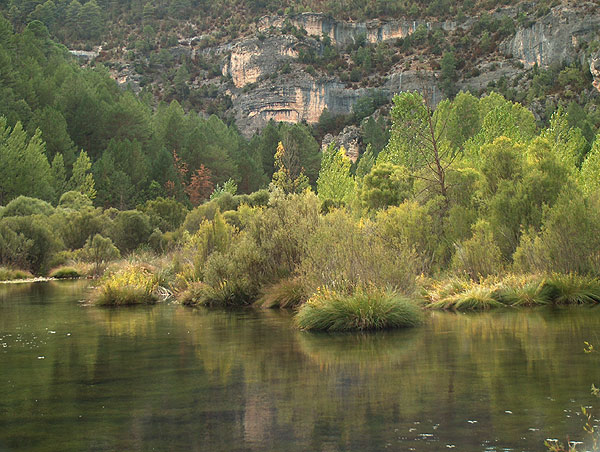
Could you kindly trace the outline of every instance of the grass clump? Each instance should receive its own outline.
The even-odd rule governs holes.
[[[296,308],[302,304],[308,297],[304,286],[298,278],[294,278],[292,279],[286,278],[266,288],[255,305],[264,308],[279,308],[283,309],[290,308]]]
[[[107,276],[96,290],[94,295],[93,302],[98,305],[109,306],[119,306],[155,303],[158,299],[158,283],[155,277],[146,267],[137,265],[131,265]]]
[[[496,287],[473,283],[470,287],[465,288],[464,290],[441,298],[428,304],[427,308],[435,309],[458,310],[486,310],[503,306],[503,305],[498,299]]]
[[[597,278],[569,273],[571,274],[553,274],[544,281],[543,285],[545,290],[552,295],[552,299],[553,303],[562,305],[571,304],[591,304],[600,303],[600,282]]]
[[[82,275],[78,270],[73,267],[67,266],[63,266],[57,268],[50,271],[49,277],[59,279],[71,279],[80,278]]]
[[[553,291],[544,283],[545,279],[537,275],[508,275],[498,284],[499,288],[497,295],[498,300],[507,305],[516,307],[525,306],[537,306],[551,304],[553,297]]]
[[[24,270],[7,268],[8,267],[0,267],[0,281],[7,281],[23,279],[33,278],[33,275],[29,272]]]
[[[306,330],[335,332],[340,331],[353,331],[376,330],[407,327],[413,327],[422,323],[422,311],[413,301],[404,298],[393,292],[373,289],[367,290],[358,289],[350,295],[328,290],[318,291],[300,308],[296,316],[296,323],[300,329]]]
[[[600,282],[597,278],[570,273],[571,274],[553,274],[548,276],[534,275],[507,275],[502,278],[490,277],[478,282],[468,280],[453,278],[447,280],[434,282],[424,289],[424,294],[427,301],[427,307],[433,309],[476,310],[484,310],[496,307],[509,306],[515,307],[526,306],[536,306],[554,304],[562,305],[573,304],[589,304],[600,303]]]
[[[224,307],[235,307],[249,305],[249,300],[247,294],[243,285],[228,281],[224,281],[215,287],[200,281],[195,281],[188,284],[187,288],[177,296],[178,300],[183,304],[189,306]]]

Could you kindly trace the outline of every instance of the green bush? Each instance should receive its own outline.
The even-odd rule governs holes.
[[[32,198],[24,196],[19,196],[8,203],[2,211],[2,217],[4,218],[11,217],[37,215],[51,215],[55,211],[54,207],[45,201],[36,198]]]
[[[82,275],[78,270],[73,267],[68,266],[64,266],[51,270],[49,273],[49,277],[53,278],[62,279],[69,279],[80,278]]]
[[[25,279],[31,278],[34,276],[30,272],[23,270],[7,268],[8,267],[0,267],[0,281],[7,281]]]
[[[359,290],[351,295],[326,290],[317,292],[313,297],[300,308],[295,318],[297,326],[303,330],[326,331],[351,331],[376,330],[418,326],[422,321],[422,312],[415,302],[401,297],[396,293],[370,289],[372,290]]]
[[[64,247],[47,216],[40,215],[19,217],[8,217],[0,219],[0,263],[11,267],[28,269],[34,273],[44,273],[48,268],[53,255]]]
[[[474,233],[472,238],[456,245],[456,250],[451,263],[451,267],[455,272],[468,275],[472,279],[479,279],[488,275],[498,273],[503,267],[501,251],[494,241],[492,233],[489,224],[485,220],[481,220],[473,226]]]
[[[187,214],[183,224],[184,229],[188,231],[191,234],[195,233],[199,228],[203,221],[207,220],[211,222],[218,208],[217,203],[212,201],[201,205],[197,207],[192,210]]]
[[[393,248],[381,238],[375,226],[369,221],[355,221],[346,210],[336,210],[321,218],[316,229],[307,242],[306,253],[299,270],[309,292],[313,292],[319,287],[351,293],[356,289],[374,285],[378,287],[392,287],[403,293],[411,293],[414,288],[416,269],[414,254],[410,246]]]
[[[147,304],[156,302],[159,298],[157,294],[158,285],[155,276],[142,266],[137,266],[133,265],[122,269],[106,277],[95,290],[92,297],[94,304],[106,306],[119,306],[141,304]]]
[[[185,206],[174,199],[158,197],[158,198],[148,201],[139,209],[148,215],[152,229],[158,228],[161,232],[173,231],[180,227],[186,218],[188,211]]]
[[[80,210],[93,207],[93,204],[89,197],[85,195],[78,191],[68,191],[63,194],[60,198],[59,203],[59,207],[67,209]]]
[[[142,244],[146,243],[152,231],[149,219],[147,215],[141,212],[133,210],[122,211],[117,214],[111,229],[111,237],[121,252],[125,253],[133,251]]]
[[[263,308],[296,308],[308,299],[309,294],[307,294],[304,286],[298,278],[285,278],[276,283],[264,288],[261,296],[255,305]]]

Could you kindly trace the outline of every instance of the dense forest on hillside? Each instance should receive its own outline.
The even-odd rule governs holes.
[[[249,142],[240,136],[234,127],[228,126],[215,116],[203,119],[194,113],[185,113],[178,103],[162,104],[153,111],[143,99],[130,92],[122,91],[102,68],[81,69],[64,48],[51,41],[44,26],[38,22],[32,22],[23,33],[14,34],[7,20],[0,20],[0,42],[2,104],[0,110],[3,146],[7,146],[8,152],[2,155],[2,187],[0,191],[0,203],[5,204],[20,195],[34,196],[56,203],[63,192],[77,187],[77,160],[95,179],[95,191],[92,197],[96,205],[126,209],[158,196],[172,196],[188,205],[195,205],[208,198],[215,188],[221,187],[229,180],[236,184],[240,192],[248,193],[267,185],[274,171],[273,158],[278,141],[282,141],[290,149],[295,149],[310,181],[315,184],[319,166],[319,147],[308,128],[302,125],[272,124]],[[29,174],[27,180],[18,178],[26,170]]]

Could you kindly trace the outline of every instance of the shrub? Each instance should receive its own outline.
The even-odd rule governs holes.
[[[114,221],[111,232],[111,237],[121,252],[131,252],[142,244],[146,243],[152,231],[150,225],[149,219],[147,215],[139,211],[131,210],[129,211],[122,211],[117,214]]]
[[[285,278],[276,283],[269,286],[263,290],[261,296],[255,305],[264,308],[295,308],[305,302],[309,294],[307,294],[304,286],[298,278]]]
[[[600,233],[598,213],[598,204],[582,197],[578,191],[564,190],[553,207],[545,210],[542,230],[537,235],[533,232],[523,234],[519,246],[514,254],[515,267],[522,271],[553,271],[567,273],[575,272],[582,273],[596,273],[600,267]]]
[[[353,295],[348,295],[338,292],[326,290],[317,292],[312,298],[301,307],[296,316],[296,323],[302,330],[329,331],[351,331],[376,330],[416,326],[422,322],[422,312],[415,302],[406,299],[393,292],[371,289],[369,290],[357,290]]]
[[[59,207],[67,209],[80,210],[93,207],[93,203],[88,196],[78,191],[68,191],[61,195],[59,202]]]
[[[192,234],[198,230],[203,221],[207,220],[212,221],[214,215],[218,208],[217,204],[214,202],[208,202],[197,207],[192,210],[187,214],[183,224],[184,229]]]
[[[148,215],[152,229],[158,228],[162,233],[175,230],[181,226],[186,218],[188,212],[184,205],[175,200],[176,199],[159,197],[155,199],[147,201],[144,206],[140,209]]]
[[[94,274],[99,274],[100,265],[103,263],[120,257],[120,252],[113,244],[112,239],[103,237],[99,233],[88,239],[82,251],[82,255],[88,260],[94,263]]]
[[[30,272],[23,270],[7,268],[8,267],[0,267],[0,281],[6,281],[24,279],[32,278],[34,276]]]
[[[78,270],[72,267],[68,266],[62,266],[64,267],[59,267],[50,271],[48,276],[52,278],[63,279],[68,279],[79,278],[82,276]]]
[[[391,287],[405,293],[409,293],[413,290],[416,273],[413,254],[409,247],[394,249],[381,239],[372,223],[368,222],[356,222],[345,210],[336,210],[322,218],[316,230],[309,238],[306,253],[299,270],[308,290],[312,292],[319,287],[352,293],[356,288],[363,288],[371,284],[380,287]]]
[[[59,231],[67,249],[72,250],[82,248],[88,239],[96,234],[100,233],[105,225],[101,213],[100,209],[86,208],[80,211],[66,210],[58,210],[56,216],[59,221]]]
[[[458,273],[463,273],[467,275],[472,279],[478,279],[499,272],[502,268],[502,255],[499,247],[495,244],[490,226],[486,221],[481,220],[473,226],[474,233],[472,238],[456,246],[456,250],[451,263],[452,269]]]
[[[44,273],[47,269],[53,255],[64,246],[53,231],[53,227],[47,216],[37,215],[21,217],[9,217],[0,219],[0,263],[17,268],[25,268],[35,273]]]
[[[199,281],[191,281],[185,290],[177,294],[177,298],[183,305],[190,306],[199,306],[207,304],[207,300],[211,298],[213,291],[211,287],[204,283]]]
[[[45,201],[36,198],[32,198],[24,196],[19,196],[8,203],[1,213],[3,218],[18,216],[41,215],[50,215],[55,211],[54,207]]]
[[[93,302],[98,305],[111,306],[117,306],[154,303],[158,300],[157,290],[158,286],[156,279],[145,267],[138,265],[133,265],[122,269],[106,277],[95,291],[93,295]]]

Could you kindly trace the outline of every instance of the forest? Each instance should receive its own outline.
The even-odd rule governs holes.
[[[396,94],[389,112],[391,126],[371,116],[373,99],[354,106],[366,132],[367,149],[354,164],[334,143],[322,151],[318,146],[319,128],[336,119],[323,116],[318,125],[273,123],[248,140],[216,116],[205,117],[185,110],[175,101],[156,105],[144,95],[121,89],[101,66],[81,68],[61,45],[54,42],[43,24],[36,20],[17,33],[6,19],[0,20],[0,75],[3,100],[0,112],[0,258],[3,279],[33,275],[105,276],[98,297],[100,303],[154,302],[159,295],[174,296],[189,304],[236,306],[253,304],[286,307],[351,304],[354,311],[377,300],[382,311],[403,306],[399,322],[419,323],[410,299],[423,298],[434,308],[489,307],[507,304],[583,303],[600,300],[600,286],[594,278],[600,270],[599,182],[600,140],[594,139],[596,118],[571,104],[557,107],[546,124],[538,122],[530,110],[494,92],[479,97],[463,92],[432,107],[427,91]],[[388,326],[376,319],[364,328]]]

